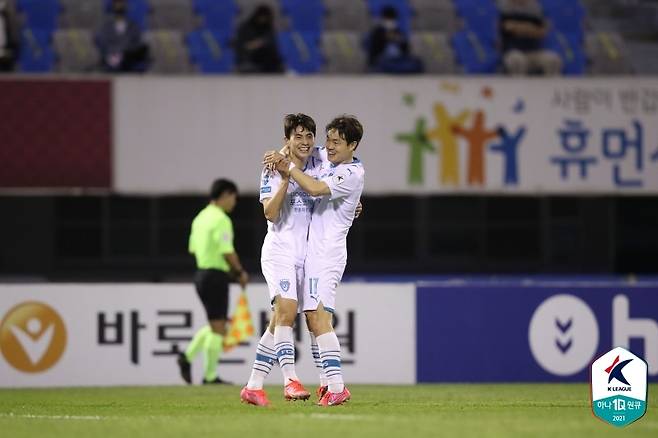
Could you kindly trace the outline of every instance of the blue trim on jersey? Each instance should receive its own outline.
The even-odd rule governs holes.
[[[336,313],[334,312],[336,311],[332,308],[326,307],[324,307],[324,310],[332,314]]]

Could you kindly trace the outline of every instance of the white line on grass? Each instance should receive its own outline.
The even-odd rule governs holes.
[[[340,414],[318,413],[312,413],[310,414],[292,414],[291,416],[303,418],[317,419],[326,420],[352,420],[350,421],[359,420],[374,420],[375,418],[371,416],[350,414]]]
[[[7,414],[0,414],[0,417],[18,418],[37,419],[63,420],[92,420],[97,421],[103,419],[103,417],[97,416],[87,416],[65,415],[47,415],[25,414],[18,414],[11,413]]]

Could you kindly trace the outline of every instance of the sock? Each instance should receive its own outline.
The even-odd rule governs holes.
[[[206,341],[204,345],[205,356],[204,367],[204,379],[207,381],[215,380],[217,376],[217,367],[219,358],[223,349],[223,336],[211,331],[206,337]]]
[[[206,337],[211,331],[210,325],[206,325],[197,331],[193,337],[185,352],[186,359],[191,363],[204,346]]]
[[[320,386],[328,386],[328,380],[325,372],[323,366],[323,364],[320,358],[319,348],[315,337],[313,333],[309,332],[310,337],[311,341],[311,351],[314,362],[319,374],[320,382]]]
[[[275,350],[284,379],[284,385],[288,383],[291,380],[299,380],[296,374],[295,367],[295,350],[293,338],[293,331],[292,327],[284,326],[276,326],[274,333]]]
[[[277,356],[274,347],[274,335],[267,329],[266,329],[257,347],[255,359],[252,368],[252,372],[247,385],[247,389],[262,389],[265,378],[269,375],[273,365],[277,360]]]
[[[333,393],[339,393],[343,391],[344,387],[341,365],[340,354],[340,344],[334,331],[316,337],[324,370],[328,380],[329,391]]]

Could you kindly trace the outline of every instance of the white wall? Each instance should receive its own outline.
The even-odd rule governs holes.
[[[168,351],[176,343],[183,350],[188,344],[187,340],[167,342],[158,339],[158,328],[164,325],[183,325],[184,317],[180,314],[163,316],[162,311],[191,312],[192,326],[168,330],[165,335],[190,338],[205,321],[205,314],[191,285],[169,284],[31,284],[27,285],[0,285],[0,387],[22,387],[108,385],[165,385],[181,383],[174,355],[153,355],[157,351]],[[346,381],[356,383],[414,383],[416,378],[415,309],[415,286],[411,284],[369,284],[348,283],[339,287],[337,304],[339,323],[336,328],[339,338],[347,334],[348,313],[353,313],[353,352],[343,337],[343,368]],[[247,382],[260,333],[256,333],[247,346],[240,346],[221,357],[232,363],[222,363],[218,368],[221,377],[240,385]],[[115,323],[117,313],[123,315],[123,343],[119,345],[103,345],[99,343],[99,313],[104,313],[106,322]],[[307,333],[302,329],[303,339],[297,343],[301,355],[297,371],[311,389],[319,381],[311,357]],[[269,298],[264,284],[253,284],[249,289],[250,309],[258,332],[260,328],[259,317],[261,312],[269,313]],[[29,320],[40,322],[41,327],[29,337],[16,342],[16,330],[27,334]],[[51,366],[36,372],[29,371],[47,362],[58,348],[62,351]],[[194,364],[193,373],[195,382],[199,383],[202,376],[202,361],[200,356]],[[276,366],[266,383],[279,384],[283,380]],[[116,340],[116,327],[104,329],[106,340]],[[131,337],[133,311],[137,316],[137,322],[142,326]],[[49,316],[42,305],[52,308],[58,317]],[[28,365],[22,371],[11,365],[22,362]],[[232,288],[231,304],[235,303],[238,291]],[[57,345],[61,330],[66,333],[64,342]],[[131,348],[135,345],[136,361],[131,360]],[[52,318],[62,320],[62,330]],[[32,360],[27,357],[26,350],[32,350]],[[395,347],[393,355],[386,345]],[[30,308],[26,303],[40,303]]]
[[[584,192],[623,193],[658,192],[658,80],[646,78],[594,79],[550,79],[393,77],[315,77],[122,77],[115,80],[114,187],[124,193],[206,192],[212,179],[222,176],[236,180],[242,191],[257,193],[261,158],[264,151],[282,146],[282,119],[287,112],[304,112],[314,117],[318,125],[318,145],[324,142],[324,125],[339,113],[351,113],[359,117],[365,128],[365,135],[357,154],[366,165],[366,194],[449,192],[562,193]],[[438,170],[444,157],[438,139],[429,139],[435,150],[423,153],[423,182],[416,184],[409,183],[409,146],[395,138],[398,133],[412,132],[419,117],[426,120],[426,135],[436,128],[435,107],[441,103],[453,117],[462,110],[472,111],[464,126],[470,129],[476,110],[484,111],[486,130],[492,130],[501,125],[513,132],[525,125],[527,132],[519,147],[519,184],[504,184],[502,154],[488,149],[484,152],[486,176],[483,184],[469,184],[466,176],[469,157],[469,143],[459,139],[459,179],[454,183],[445,182]],[[559,131],[567,120],[580,120],[589,131],[586,148],[577,156],[593,157],[596,161],[585,178],[580,179],[578,165],[573,165],[569,181],[561,179],[559,166],[550,162],[554,156],[568,156],[561,147]],[[603,152],[603,130],[622,129],[631,140],[635,138],[634,119],[642,126],[642,168],[637,170],[635,148],[622,149],[619,143],[611,143],[611,148],[624,154],[617,158],[607,158]],[[638,187],[623,187],[615,183],[615,167],[622,178],[642,181]]]

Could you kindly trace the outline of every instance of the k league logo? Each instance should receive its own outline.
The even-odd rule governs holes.
[[[646,404],[648,385],[648,366],[643,360],[624,348],[617,347],[599,358],[591,365],[591,390],[592,410],[595,416],[608,423],[620,427],[625,426],[641,418],[645,413],[647,408]]]

